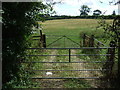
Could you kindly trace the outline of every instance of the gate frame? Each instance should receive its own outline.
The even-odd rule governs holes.
[[[60,37],[49,44],[45,46],[48,47],[58,41],[62,39],[62,38],[66,39],[65,38],[69,40],[79,46],[81,45],[70,38],[66,35],[54,35],[57,36],[62,36]],[[45,35],[48,36],[50,35]],[[69,36],[71,36],[70,34]],[[65,44],[65,41],[64,42]]]
[[[34,49],[32,50],[36,49],[40,49],[44,50],[49,49],[53,50],[56,49],[58,50],[63,49],[68,49],[69,51],[69,55],[63,55],[65,56],[69,56],[69,61],[67,62],[34,62],[36,61],[32,62],[21,62],[24,63],[102,63],[111,62],[109,61],[91,61],[93,62],[89,61],[91,62],[86,61],[82,62],[84,61],[78,62],[71,62],[71,56],[82,56],[80,55],[84,56],[82,55],[86,56],[90,55],[88,56],[94,55],[95,57],[95,55],[99,56],[97,55],[102,56],[113,56],[109,54],[83,54],[75,55],[71,55],[71,49],[115,49],[115,47],[98,47],[100,48],[96,47],[82,47],[80,48],[26,48],[29,49]],[[32,77],[32,79],[100,79],[100,77],[48,77],[50,78],[44,77]],[[105,70],[106,71],[110,69],[89,69],[81,70],[83,69],[79,70],[76,71],[104,71]],[[63,56],[61,55],[25,55],[28,56]],[[35,71],[44,71],[42,70],[32,70]],[[45,71],[49,71],[51,70],[43,70]],[[57,70],[53,70],[51,71],[56,71]],[[72,70],[75,71],[77,70]],[[61,71],[60,69],[59,71]],[[70,69],[69,71],[71,71]]]

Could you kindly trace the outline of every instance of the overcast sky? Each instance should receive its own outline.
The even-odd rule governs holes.
[[[89,15],[92,15],[94,10],[98,9],[102,11],[103,14],[105,12],[104,16],[105,15],[109,15],[110,14],[111,15],[114,9],[115,10],[117,15],[118,13],[118,5],[114,5],[109,3],[111,1],[118,1],[116,0],[62,0],[62,4],[58,4],[54,5],[54,10],[55,10],[57,15],[68,15],[75,16],[80,15],[79,8],[80,10],[81,5],[89,5],[87,6],[91,8],[91,13],[90,11]],[[53,1],[57,1],[59,0],[55,0]]]

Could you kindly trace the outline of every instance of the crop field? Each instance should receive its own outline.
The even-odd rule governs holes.
[[[92,77],[101,77],[103,76],[103,72],[102,74],[101,70],[104,63],[68,63],[71,62],[83,62],[106,61],[106,56],[90,56],[86,54],[106,54],[107,52],[107,50],[83,50],[71,49],[71,51],[68,50],[70,49],[63,49],[65,50],[59,49],[60,50],[54,49],[47,49],[43,50],[30,50],[26,51],[32,56],[27,57],[34,62],[59,62],[57,63],[33,63],[31,69],[34,73],[32,77],[39,78],[47,78],[62,77],[66,78],[73,77],[79,77],[83,78],[85,77],[86,79],[40,79],[36,79],[33,81],[37,82],[37,86],[41,88],[46,88],[44,87],[51,88],[91,88],[91,87],[95,88],[99,86],[99,81],[92,79],[87,80],[87,78]],[[109,39],[105,40],[105,39],[109,37],[106,35],[105,34],[103,29],[99,28],[97,28],[98,24],[97,25],[98,20],[92,19],[62,19],[60,20],[52,20],[46,21],[42,23],[42,28],[43,28],[42,32],[46,34],[46,41],[47,45],[51,45],[47,47],[54,48],[54,47],[61,48],[65,47],[70,48],[75,48],[80,47],[80,46],[76,44],[80,44],[82,41],[82,36],[84,33],[88,35],[94,35],[96,39],[100,40],[102,42],[108,46]],[[37,48],[35,47],[39,47],[39,40],[34,40],[33,43],[32,47]],[[39,30],[33,35],[40,35]],[[47,72],[52,72],[52,75],[46,75]],[[113,20],[108,20],[106,21],[110,23]],[[62,62],[68,62],[66,63],[60,63]],[[71,54],[71,57],[68,55]],[[35,55],[39,55],[40,56],[35,56]],[[41,24],[41,22],[38,23]],[[31,55],[34,54],[33,56]]]

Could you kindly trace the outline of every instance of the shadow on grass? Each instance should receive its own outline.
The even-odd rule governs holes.
[[[79,79],[69,79],[65,80],[65,82],[64,87],[67,88],[92,88],[90,84],[85,80]]]
[[[119,82],[118,77],[116,73],[113,73],[109,76],[105,76],[101,77],[99,85],[100,88],[119,88],[120,86],[119,87]]]

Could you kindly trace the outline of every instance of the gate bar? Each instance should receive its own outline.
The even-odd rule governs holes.
[[[29,70],[32,71],[108,71],[110,69],[102,69],[104,70],[100,69],[83,69],[79,70]]]
[[[100,79],[100,77],[33,77],[30,79]]]
[[[71,62],[71,50],[69,48],[69,62]]]
[[[79,46],[79,43],[76,42],[69,38],[65,36],[65,37],[75,43]]]
[[[83,54],[75,55],[71,55],[71,52],[69,48],[69,55],[25,55],[28,56],[110,56],[112,54]]]
[[[47,45],[47,47],[51,45],[64,37],[64,36],[61,37],[51,43]]]
[[[101,63],[110,62],[112,61],[87,61],[75,62],[44,62],[34,61],[32,62],[21,62],[24,63]]]
[[[82,47],[80,48],[25,48],[28,49],[107,49],[118,48],[116,47],[98,47],[100,48],[94,47]]]

